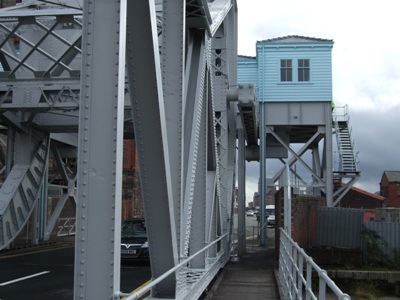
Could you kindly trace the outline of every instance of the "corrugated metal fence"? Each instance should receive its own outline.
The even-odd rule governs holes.
[[[319,246],[340,248],[361,249],[362,241],[361,235],[363,228],[363,218],[364,214],[363,210],[355,209],[335,208],[321,207],[318,212],[318,221],[317,242]]]
[[[365,229],[375,231],[384,243],[381,249],[393,259],[396,253],[400,253],[400,223],[396,222],[363,222],[364,210],[360,209],[336,208],[328,208],[324,207],[319,209],[318,214],[318,221],[317,242],[318,246],[353,249],[363,249],[363,233]]]
[[[400,223],[396,222],[367,222],[363,224],[366,229],[375,231],[381,238],[381,239],[387,243],[387,245],[382,245],[381,249],[393,260],[400,251]]]

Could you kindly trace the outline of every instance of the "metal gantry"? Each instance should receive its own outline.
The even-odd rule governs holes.
[[[332,120],[330,103],[301,108],[312,118],[317,118],[313,127],[282,124],[281,107],[260,107],[261,127],[258,122],[254,85],[248,84],[237,86],[237,8],[235,0],[189,0],[185,1],[149,0],[138,1],[116,0],[66,0],[27,2],[0,11],[0,148],[3,183],[0,190],[0,249],[7,247],[22,230],[30,218],[34,221],[31,231],[32,241],[49,239],[64,206],[69,200],[76,209],[76,224],[67,225],[76,230],[74,286],[74,299],[118,299],[124,296],[134,300],[150,289],[150,299],[198,299],[219,271],[229,260],[231,254],[234,202],[238,199],[238,254],[244,251],[245,160],[261,160],[260,175],[265,179],[265,147],[258,146],[258,140],[276,141],[291,154],[285,165],[288,170],[297,162],[302,163],[315,179],[315,186],[324,191],[332,207]],[[120,243],[123,143],[124,135],[134,135],[137,144],[141,181],[151,260],[152,283],[132,295],[120,290]],[[312,168],[301,158],[307,149],[312,149],[314,159]],[[49,198],[58,200],[49,217],[46,213]],[[324,136],[324,156],[320,160],[318,144]],[[292,150],[290,142],[305,144],[300,149]],[[283,167],[272,180],[276,180],[285,172]],[[238,192],[234,190],[238,168]],[[262,179],[261,193],[265,195],[265,183]],[[49,156],[53,165],[50,173]],[[262,234],[261,245],[266,240]]]
[[[44,216],[35,218],[42,224],[42,236],[48,238],[64,204],[70,199],[77,206],[74,299],[101,299],[118,298],[125,294],[120,291],[120,240],[123,137],[132,126],[123,126],[132,122],[138,151],[142,190],[150,249],[152,278],[151,299],[197,299],[229,259],[230,255],[235,190],[236,148],[238,113],[237,103],[246,98],[244,107],[254,100],[253,86],[237,87],[237,8],[235,0],[145,1],[75,1],[27,2],[1,10],[0,19],[0,118],[8,156],[3,162],[6,181],[1,188],[0,209],[0,248],[7,247],[26,223],[33,210],[44,211],[48,193],[60,197],[57,206],[49,220]],[[48,155],[55,159],[57,174],[48,174]],[[256,134],[246,130],[246,139],[255,138]]]
[[[234,1],[193,1],[174,3],[165,1],[153,7],[151,2],[127,2],[127,43],[126,64],[135,133],[137,139],[145,214],[148,230],[152,273],[154,280],[200,251],[200,253],[161,282],[152,288],[151,298],[190,299],[199,297],[223,265],[228,261],[230,252],[230,237],[234,192],[236,121],[236,109],[234,104],[227,101],[228,90],[236,87],[236,5]],[[161,8],[161,33],[158,37],[156,13]],[[223,235],[221,240],[202,253],[201,250]]]
[[[28,222],[29,217],[33,214],[31,230],[32,241],[47,240],[56,225],[57,220],[64,205],[68,200],[75,205],[76,157],[80,84],[82,19],[82,10],[78,8],[39,3],[24,3],[2,10],[0,16],[0,111],[3,164],[2,172],[4,180],[0,192],[0,250],[8,246]],[[47,219],[47,198],[54,199],[57,203],[52,215]],[[52,157],[54,162],[53,172],[48,173],[48,157]]]

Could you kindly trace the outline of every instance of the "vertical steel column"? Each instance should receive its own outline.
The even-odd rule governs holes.
[[[8,177],[8,175],[11,171],[11,170],[14,163],[13,157],[14,158],[15,142],[15,130],[11,128],[10,127],[7,131],[7,146],[6,165],[6,171],[5,173]]]
[[[199,194],[197,181],[200,180],[199,186],[205,189],[205,163],[205,157],[198,157],[206,150],[201,148],[201,143],[200,136],[206,128],[206,117],[204,104],[208,100],[205,91],[206,82],[205,78],[206,72],[205,37],[204,31],[193,31],[189,36],[188,43],[188,51],[186,79],[187,88],[185,94],[183,144],[183,161],[182,165],[183,171],[183,200],[181,210],[181,225],[180,234],[181,238],[180,253],[180,257],[187,257],[189,253],[189,241],[193,243],[193,240],[202,239],[200,236],[192,236],[191,228],[194,209],[193,205],[197,201],[204,201],[204,195],[198,199]],[[205,212],[201,207],[200,214],[204,216]],[[205,139],[201,142],[205,145]],[[199,176],[200,172],[204,175]]]
[[[206,192],[207,162],[207,117],[208,99],[207,94],[203,94],[202,99],[199,104],[200,111],[198,112],[197,125],[196,131],[198,132],[197,142],[198,144],[193,154],[196,160],[196,174],[194,178],[195,183],[193,187],[193,202],[191,215],[192,215],[190,235],[190,252],[192,255],[206,246],[206,203],[209,199],[206,198],[207,194]],[[206,265],[206,254],[204,251],[194,259],[190,264],[191,268],[205,269]]]
[[[50,153],[50,149],[47,152],[46,160],[47,164],[47,168],[44,168],[42,181],[41,188],[41,195],[39,199],[38,204],[40,204],[39,221],[39,226],[38,230],[39,236],[39,241],[44,241],[45,239],[45,232],[47,221],[48,196],[48,177],[49,169],[48,165]],[[51,138],[49,138],[49,143],[48,147],[50,148],[51,141]]]
[[[118,38],[118,47],[117,82],[117,105],[114,107],[116,115],[116,120],[114,114],[114,120],[116,127],[112,127],[116,136],[116,144],[114,149],[115,153],[115,187],[114,226],[113,252],[114,256],[113,263],[113,294],[114,298],[117,298],[120,290],[120,265],[121,247],[120,243],[121,239],[121,230],[122,200],[123,163],[124,153],[123,149],[124,139],[125,88],[126,80],[126,39],[127,35],[126,31],[127,23],[127,0],[119,0],[115,15],[119,22],[117,22]]]
[[[32,237],[32,244],[37,245],[39,242],[44,240],[44,232],[47,221],[47,213],[46,215],[47,207],[47,190],[48,168],[45,168],[42,180],[40,186],[40,195],[33,212],[32,223],[32,229],[31,233]],[[48,162],[48,156],[46,160]]]
[[[325,162],[325,154],[323,155],[323,159],[324,161],[321,166],[321,162],[319,152],[319,146],[318,144],[314,144],[311,149],[312,153],[312,169],[317,176],[318,174],[318,178],[324,178],[326,173]],[[313,196],[317,197],[321,195],[321,187],[317,187],[313,188]],[[313,184],[317,184],[318,180],[313,176],[312,179]],[[325,147],[323,148],[324,150],[322,151],[325,151]]]
[[[177,240],[176,229],[172,215],[175,210],[171,192],[172,181],[169,173],[170,169],[168,139],[166,125],[166,118],[162,88],[162,76],[158,42],[156,13],[153,0],[144,1],[128,1],[127,12],[127,65],[130,95],[136,140],[138,149],[138,156],[140,168],[142,197],[144,202],[145,214],[149,245],[152,275],[155,279],[174,267],[177,263]],[[176,278],[173,274],[153,288],[151,298],[174,298],[176,290]],[[179,148],[175,150],[180,152],[180,145],[174,145]]]
[[[245,143],[244,130],[242,124],[238,130],[238,159],[237,163],[238,167],[238,193],[237,197],[238,203],[238,210],[237,214],[238,222],[237,234],[238,242],[238,255],[244,255],[246,248],[246,238],[245,215],[246,198],[245,187],[245,174],[246,170],[245,165]]]
[[[45,208],[47,207],[47,180],[48,168],[46,168],[41,184],[40,197],[38,203],[40,208],[39,213],[38,239],[43,242],[44,236],[44,231],[46,223],[46,212]]]
[[[259,246],[266,246],[265,226],[266,226],[265,214],[266,194],[265,196],[266,186],[265,188],[266,180],[265,160],[266,158],[266,134],[265,125],[266,127],[265,118],[265,108],[266,102],[259,102],[260,112],[260,177],[259,175],[260,185],[259,183],[260,189],[259,193],[260,195],[260,210],[259,214],[260,218],[260,237]]]
[[[34,245],[38,245],[39,240],[38,231],[39,227],[40,211],[40,199],[39,197],[39,201],[36,202],[32,212],[31,217],[32,223],[30,231],[31,244]]]
[[[210,101],[208,109],[208,142],[207,169],[207,191],[206,214],[206,241],[209,243],[217,238],[218,223],[220,194],[219,191],[219,166],[217,150],[216,122],[215,113],[214,99],[212,96],[212,87],[211,74],[208,75],[208,85]],[[217,254],[217,246],[215,243],[214,246],[210,247],[208,253],[208,258],[215,258]]]
[[[228,157],[230,164],[230,173],[231,175],[229,188],[231,192],[230,198],[228,198],[228,211],[229,213],[228,218],[230,234],[229,235],[227,249],[227,259],[229,254],[233,227],[233,211],[235,199],[236,163],[236,143],[237,135],[236,137],[237,129],[237,101],[233,102],[228,102],[229,114],[229,132]],[[233,87],[237,89],[237,10],[236,1],[233,1],[233,6],[230,10],[223,24],[225,31],[226,43],[227,47],[226,58],[228,65],[228,86],[225,92],[227,94],[229,89]]]
[[[42,183],[40,202],[40,219],[39,236],[39,240],[41,241],[45,240],[45,230],[47,222],[47,214],[48,200],[47,202],[48,196],[48,169],[50,168],[46,168],[44,172]],[[47,160],[48,162],[48,157]]]
[[[290,172],[290,167],[288,163],[287,164],[286,162],[284,175],[285,181],[284,188],[285,186],[284,193],[284,228],[286,232],[290,237],[291,235],[291,193]]]
[[[79,119],[77,206],[77,220],[75,256],[74,299],[110,299],[114,293],[119,292],[119,273],[120,225],[121,211],[123,135],[123,91],[124,85],[119,84],[124,80],[124,67],[119,60],[119,55],[124,56],[124,48],[120,47],[120,11],[121,7],[119,1],[101,0],[84,0],[82,55],[81,88]],[[121,37],[125,38],[124,30]]]
[[[236,1],[231,1],[233,2],[233,6],[230,10],[228,15],[223,25],[225,27],[227,40],[227,48],[228,70],[228,77],[229,83],[228,81],[229,88],[236,87],[237,89],[237,71],[238,73],[237,65],[238,49],[237,51],[238,45],[238,40],[237,29],[238,25],[237,20],[237,6]]]
[[[326,197],[326,201],[327,207],[333,207],[333,144],[332,140],[333,136],[332,132],[333,130],[332,110],[331,103],[325,103],[325,118],[326,122],[325,127],[325,142],[326,174],[325,183]]]
[[[183,110],[185,89],[183,80],[185,67],[185,35],[186,31],[185,18],[185,1],[163,1],[162,41],[162,52],[161,57],[163,93],[164,98],[166,119],[167,141],[169,150],[168,154],[169,170],[166,171],[171,181],[171,195],[168,195],[175,205],[169,209],[175,208],[171,213],[171,222],[177,232],[177,243],[179,246],[180,240],[179,235],[180,213],[182,198],[182,157],[183,145],[182,141],[183,121]],[[178,259],[178,250],[175,250],[176,260]]]
[[[234,196],[235,167],[236,113],[236,103],[227,103],[227,92],[230,87],[237,87],[237,40],[236,5],[230,11],[224,23],[220,26],[214,35],[212,41],[212,57],[213,87],[215,99],[215,106],[217,125],[218,154],[219,164],[220,200],[221,234],[231,231],[232,219],[232,212]],[[226,254],[226,259],[229,259],[230,235],[224,242],[224,250]]]

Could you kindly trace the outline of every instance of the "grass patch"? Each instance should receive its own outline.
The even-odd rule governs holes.
[[[376,281],[354,280],[342,279],[338,279],[334,281],[342,291],[342,292],[346,293],[354,300],[374,300],[380,297],[387,296],[395,296],[395,285],[382,281]]]

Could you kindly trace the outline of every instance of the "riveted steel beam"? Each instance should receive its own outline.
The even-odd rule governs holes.
[[[122,146],[125,70],[124,56],[125,48],[120,46],[125,40],[125,26],[121,26],[120,21],[125,19],[119,15],[123,13],[121,1],[97,0],[84,0],[82,43],[81,94],[79,114],[77,208],[77,224],[76,231],[74,299],[110,299],[119,290],[120,258],[120,239],[122,176],[122,159],[123,151]]]

